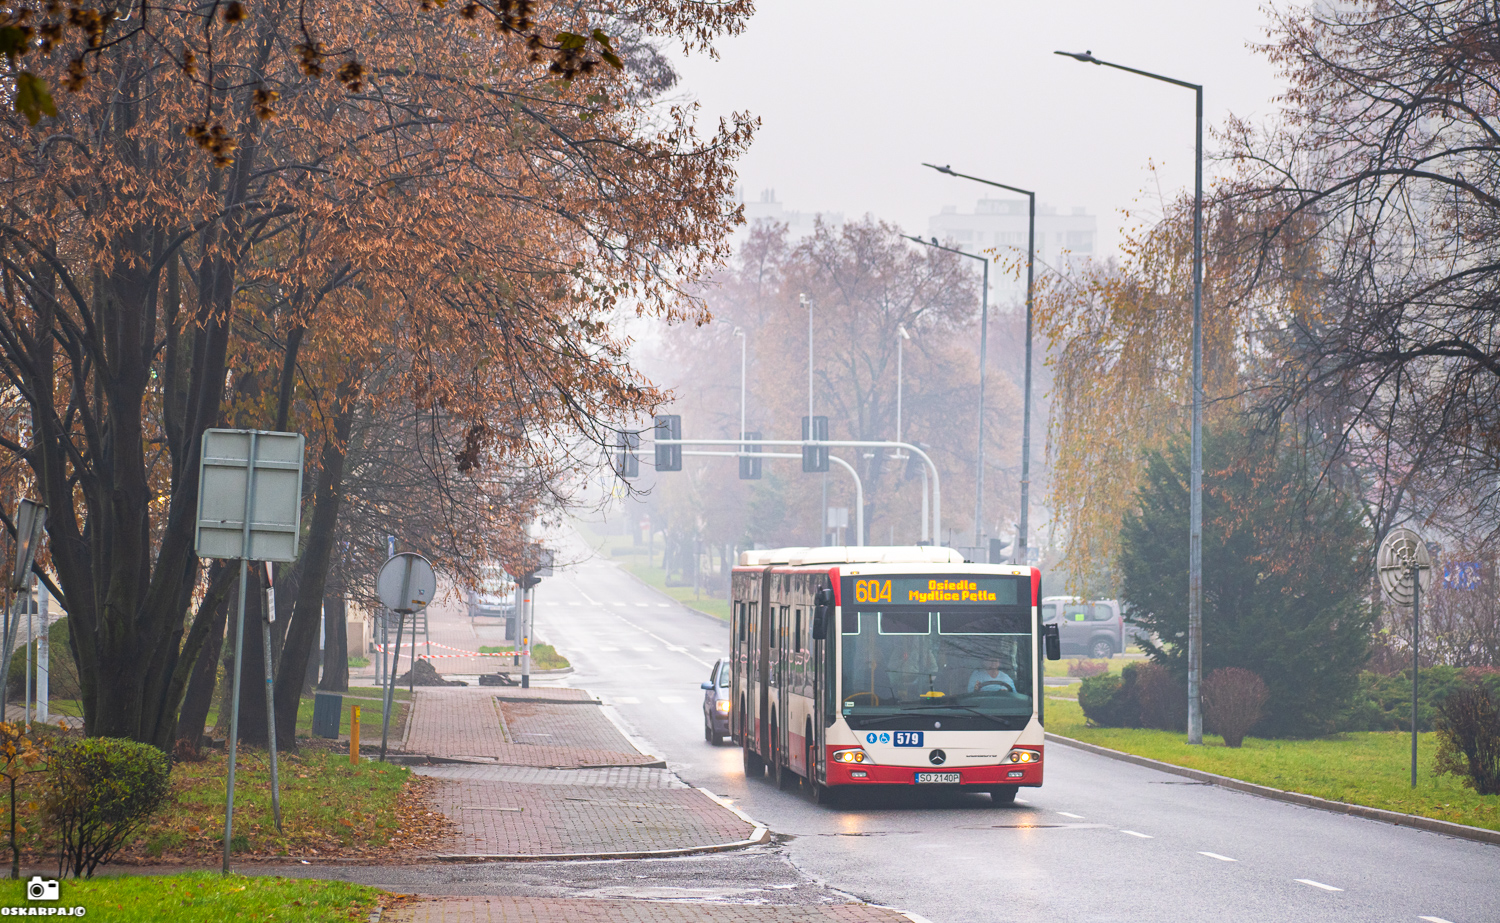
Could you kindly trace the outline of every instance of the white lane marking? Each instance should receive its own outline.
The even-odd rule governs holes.
[[[604,646],[596,648],[596,652],[609,653],[619,652],[619,648],[615,647]]]
[[[1153,838],[1153,836],[1130,830],[1125,830],[1123,829],[1119,832],[1139,838]]]
[[[655,650],[655,647],[645,646],[635,646],[630,649],[635,652],[651,652]]]
[[[1308,879],[1299,879],[1294,879],[1294,881],[1308,885],[1317,888],[1332,892],[1342,892],[1344,889],[1333,886]]]
[[[639,698],[633,697],[627,697],[621,696],[613,698],[617,704],[623,704],[636,705],[640,704]]]
[[[656,607],[663,608],[670,608],[672,604],[668,603],[658,603]]]
[[[619,615],[614,616],[630,627],[661,643],[665,646],[672,647],[672,642],[642,627]],[[712,666],[712,663],[695,656],[688,652],[682,651],[685,655],[705,668]]]
[[[658,701],[664,704],[681,704],[685,701],[683,698],[674,696],[658,696]]]
[[[704,651],[713,652],[718,652],[719,648],[715,646],[711,645],[700,645],[700,649]]]
[[[687,648],[680,646],[670,644],[666,646],[667,650],[677,653],[687,653]]]
[[[1072,818],[1077,819],[1084,819],[1083,816],[1068,812],[1063,811],[1059,811],[1058,814]]]
[[[1200,854],[1217,860],[1228,862],[1236,862],[1236,859],[1212,852],[1204,851],[1199,851]]]
[[[1013,801],[1018,804],[1028,805],[1032,803],[1027,800],[1019,798],[1017,798]]]
[[[643,602],[642,602],[635,604],[639,607],[647,607],[651,604]]]
[[[1427,921],[1427,923],[1450,923],[1452,922],[1435,916],[1418,916],[1419,920]]]

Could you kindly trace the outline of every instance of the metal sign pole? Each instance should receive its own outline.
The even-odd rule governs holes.
[[[244,620],[255,482],[254,469],[258,434],[253,431],[249,434],[249,450],[246,465],[246,482],[242,529],[236,634],[235,657],[231,696],[231,722],[229,743],[225,822],[222,869],[223,874],[229,874],[232,836],[239,714],[239,705],[243,660]]]
[[[274,692],[274,669],[270,630],[270,624],[274,619],[275,598],[270,563],[266,562],[267,584],[265,601],[266,609],[265,618],[261,620],[265,681],[265,685],[273,817],[278,832],[282,832],[282,823],[279,796],[278,757],[278,745],[276,727]]]
[[[1420,574],[1417,567],[1413,566],[1412,570],[1413,584],[1413,656],[1411,740],[1411,787],[1415,790],[1417,783],[1418,739],[1418,696],[1420,617]]]
[[[392,658],[389,665],[382,720],[382,736],[379,760],[384,762],[387,748],[390,714],[392,709],[395,680],[397,673],[404,618],[398,613],[398,627],[395,646],[392,652]]]
[[[387,749],[390,715],[392,710],[395,681],[399,660],[399,653],[406,611],[398,609],[398,628],[393,660],[389,672],[389,678],[382,719],[382,737],[380,753],[380,760],[384,762]],[[400,599],[404,600],[409,598],[411,573],[413,564],[413,558],[407,558],[403,570]]]

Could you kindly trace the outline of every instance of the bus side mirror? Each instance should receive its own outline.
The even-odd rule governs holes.
[[[1049,623],[1042,626],[1045,655],[1047,660],[1059,660],[1061,656],[1061,651],[1059,627],[1056,623]]]
[[[812,640],[825,640],[828,632],[828,623],[832,617],[834,608],[834,593],[832,589],[825,587],[816,594],[814,604],[814,617],[811,632]]]

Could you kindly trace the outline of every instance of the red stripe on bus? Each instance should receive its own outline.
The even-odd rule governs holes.
[[[1031,571],[1032,595],[1032,606],[1040,606],[1040,586],[1041,576],[1039,568],[1032,567]]]
[[[829,569],[829,577],[835,596],[835,605],[841,605],[841,586],[839,578],[839,572],[837,566]]]

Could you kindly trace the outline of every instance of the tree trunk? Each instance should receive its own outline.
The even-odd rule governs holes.
[[[345,600],[341,596],[329,595],[324,598],[325,628],[324,661],[319,688],[325,691],[347,691],[349,687],[347,616]]]
[[[213,701],[220,659],[223,649],[230,605],[227,598],[220,598],[214,609],[214,620],[197,658],[184,696],[184,700],[175,735],[179,739],[187,738],[195,747],[203,734]],[[224,563],[215,561],[212,570],[224,568]]]
[[[341,489],[348,444],[354,416],[354,404],[345,388],[339,387],[341,408],[334,422],[334,431],[323,443],[307,543],[302,556],[294,609],[288,624],[283,650],[284,663],[304,664],[316,641],[328,572],[335,543],[337,522],[341,504]],[[285,671],[277,677],[275,695],[278,723],[278,737],[286,747],[295,747],[295,716],[302,692],[302,677],[300,669],[295,674]]]

